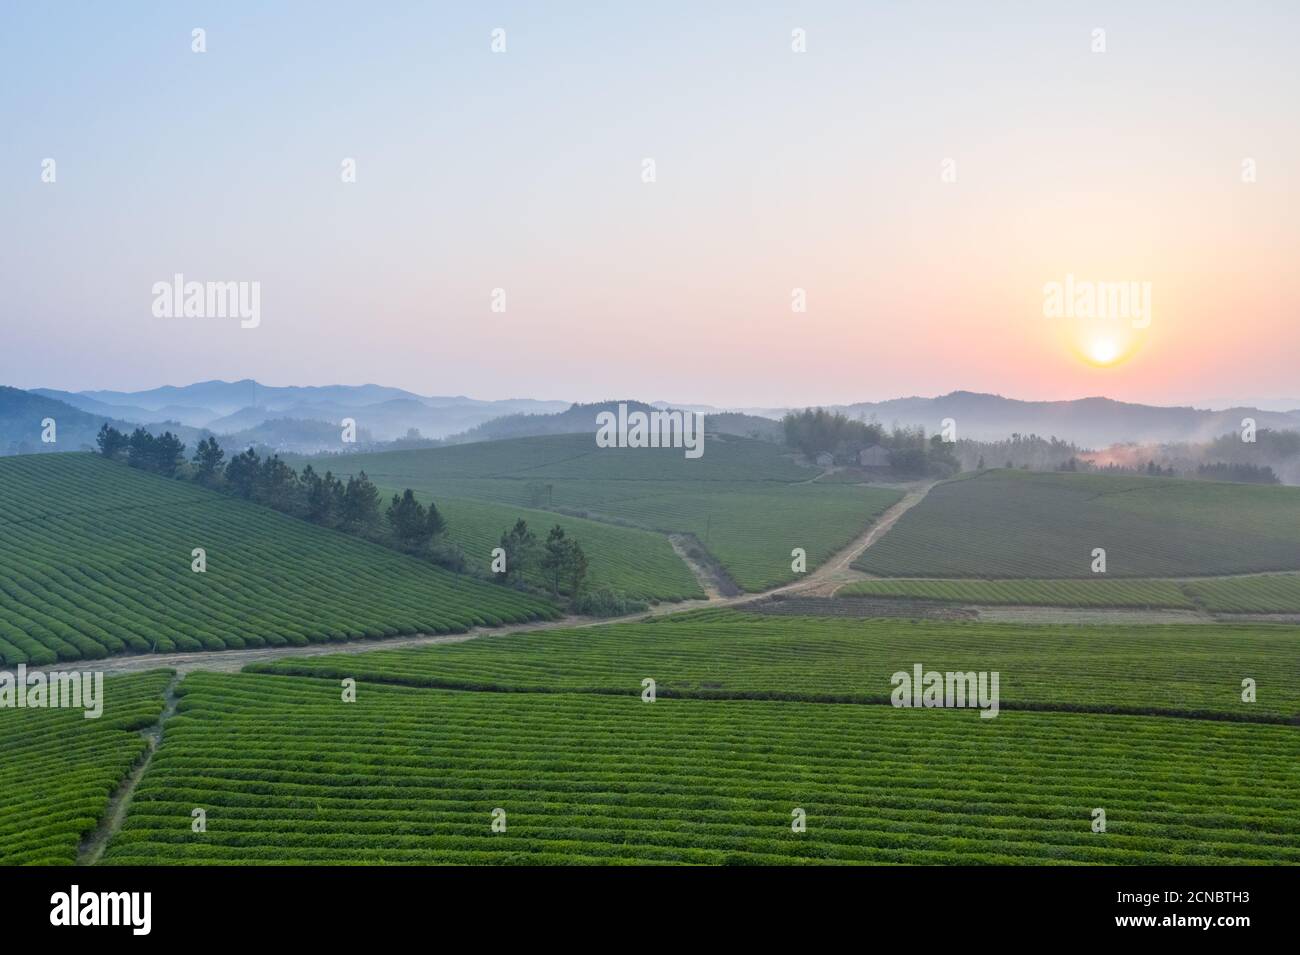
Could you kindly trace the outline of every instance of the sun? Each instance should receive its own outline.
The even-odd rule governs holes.
[[[1100,337],[1094,339],[1088,344],[1087,353],[1091,361],[1098,365],[1109,365],[1115,362],[1121,355],[1122,351],[1118,342],[1112,338]]]

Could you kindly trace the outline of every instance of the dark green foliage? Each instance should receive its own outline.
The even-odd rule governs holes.
[[[183,462],[185,445],[168,430],[157,437],[142,428],[135,428],[127,442],[127,459],[130,466],[168,477],[173,477]]]
[[[122,432],[106,423],[103,423],[99,431],[96,440],[101,454],[105,457],[111,459],[116,459],[125,453],[130,441]]]
[[[222,471],[222,466],[225,456],[224,452],[214,437],[209,437],[199,441],[193,461],[196,479],[204,483],[212,483]]]

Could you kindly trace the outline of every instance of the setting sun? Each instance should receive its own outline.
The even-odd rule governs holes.
[[[1118,343],[1112,339],[1095,339],[1088,348],[1088,356],[1095,363],[1101,365],[1110,365],[1120,357],[1121,352]]]

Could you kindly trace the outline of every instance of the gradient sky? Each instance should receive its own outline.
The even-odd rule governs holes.
[[[624,396],[736,406],[867,400],[964,388],[1046,400],[1098,394],[1159,404],[1300,397],[1300,70],[1300,4],[1266,3],[1039,3],[1015,3],[67,3],[6,3],[0,12],[0,273],[3,290],[0,383],[29,387],[137,389],[211,378],[256,378],[269,384],[384,383],[428,394],[591,400]],[[1078,353],[1097,332],[1043,316],[1043,285],[1070,274],[1081,280],[1151,282],[1153,319],[1119,363],[1097,368]],[[151,285],[180,271],[189,279],[261,282],[261,327],[241,330],[237,321],[154,318]],[[207,53],[191,53],[191,28],[207,29]],[[807,289],[808,313],[791,313],[792,288]],[[357,183],[339,181],[344,157],[357,159]],[[506,314],[489,311],[494,287],[507,290]],[[792,29],[807,30],[807,54],[791,52]],[[44,158],[57,160],[57,183],[39,181]],[[507,53],[490,52],[494,27],[506,29]],[[1106,29],[1106,53],[1090,52],[1094,27]],[[656,160],[658,182],[641,182],[644,157]],[[1245,157],[1256,160],[1258,182],[1240,181]],[[944,159],[956,160],[957,182],[941,181]]]

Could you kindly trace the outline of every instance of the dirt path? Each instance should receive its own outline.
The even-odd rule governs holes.
[[[670,544],[677,555],[693,573],[709,600],[717,600],[727,597],[739,596],[743,593],[736,583],[730,578],[720,566],[692,556],[692,549],[707,553],[694,534],[678,533],[670,533],[668,537]]]
[[[98,862],[112,837],[119,829],[124,819],[132,797],[161,742],[164,724],[175,712],[179,700],[174,691],[181,677],[178,673],[164,689],[164,707],[155,723],[141,732],[147,743],[147,748],[137,763],[111,796],[103,817],[98,825],[81,843],[78,850],[77,865],[93,865]]]
[[[856,539],[802,580],[776,589],[774,593],[797,593],[807,596],[831,596],[843,586],[855,580],[868,579],[869,575],[853,569],[851,565],[861,554],[880,540],[907,511],[921,502],[937,482],[931,482],[908,488],[902,499],[885,511],[883,515]]]

